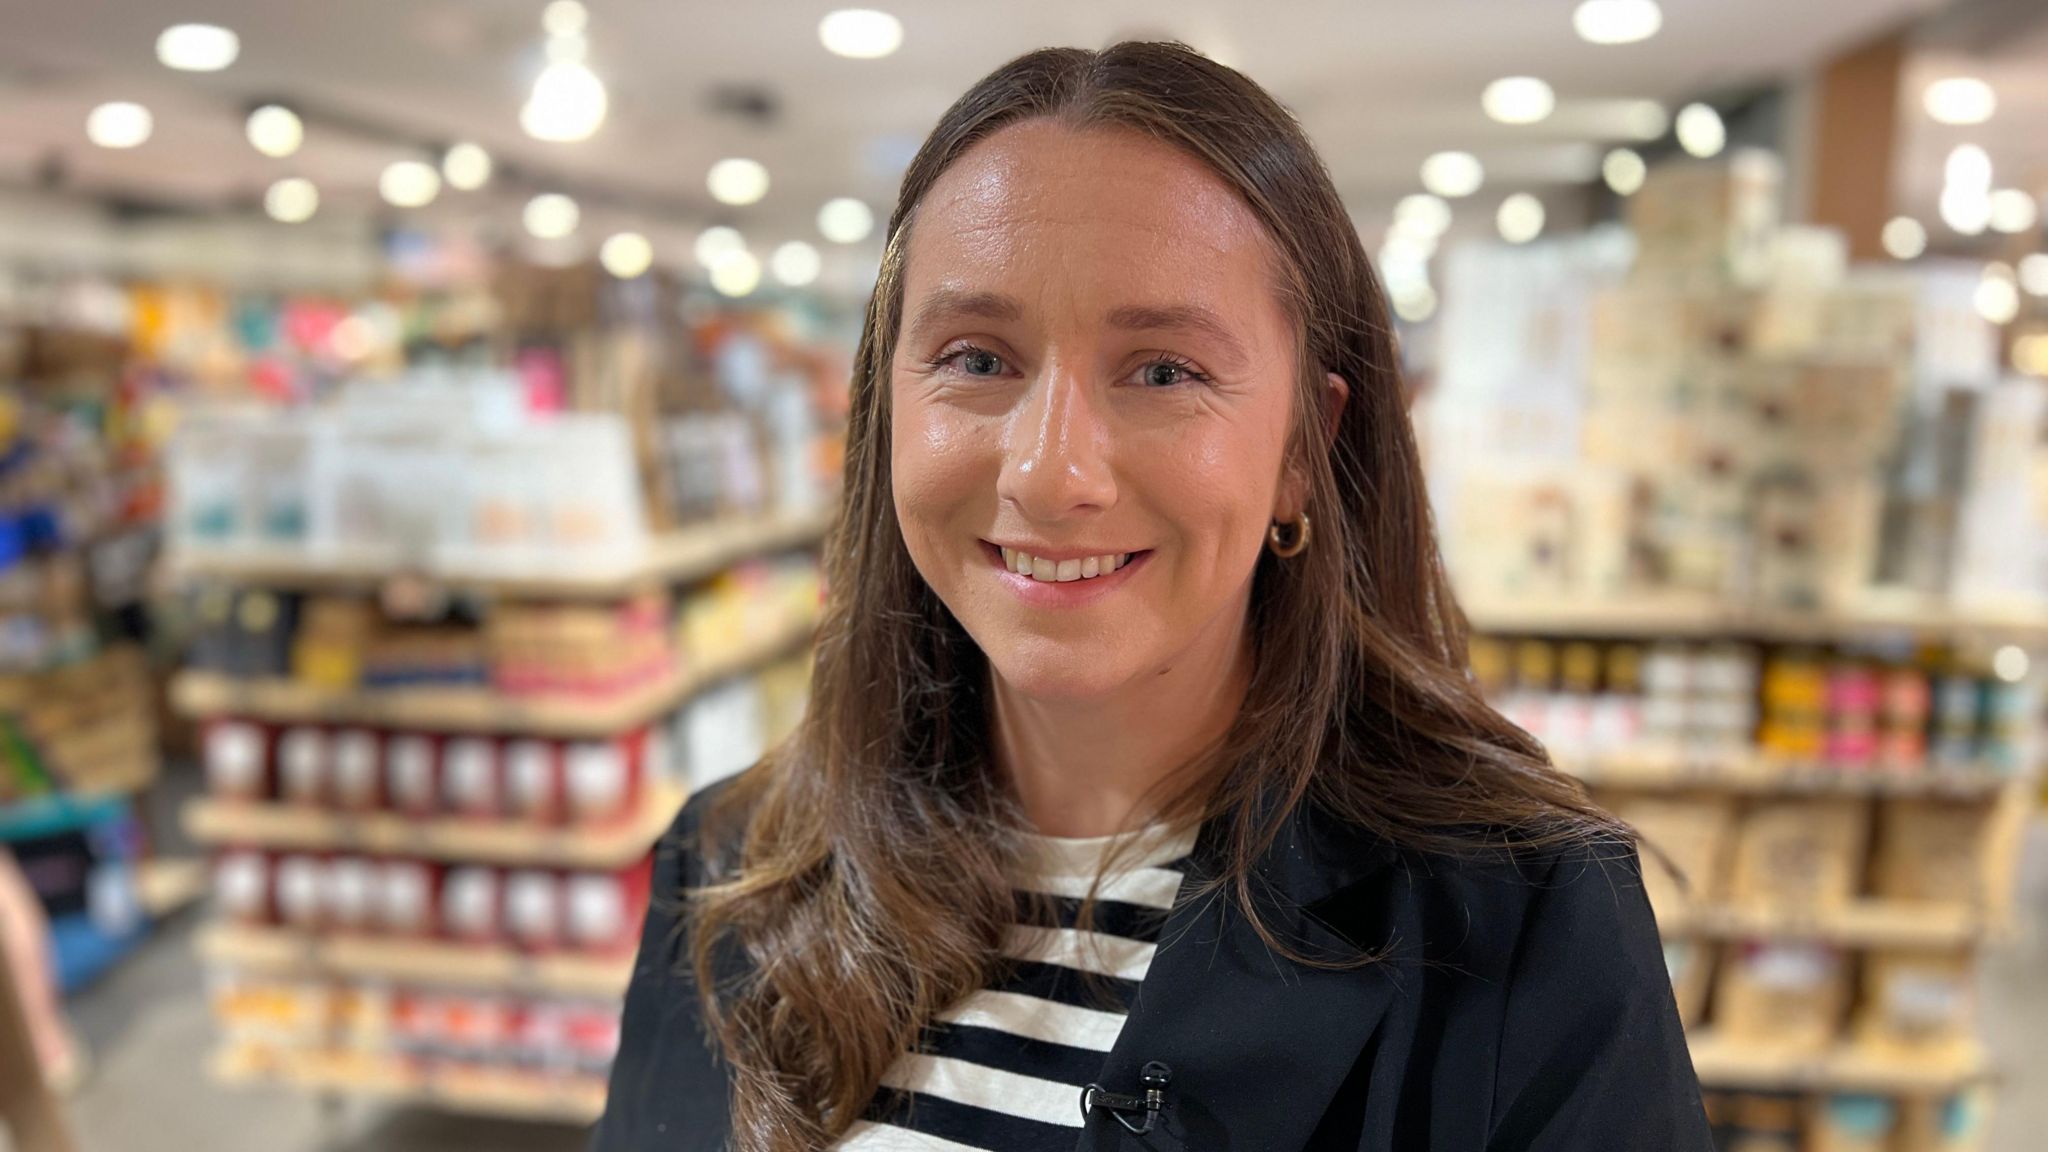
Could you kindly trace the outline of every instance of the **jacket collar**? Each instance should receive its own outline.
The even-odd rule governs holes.
[[[1137,1096],[1143,1065],[1158,1060],[1173,1070],[1158,1128],[1142,1138],[1125,1131],[1114,1115],[1099,1109],[1087,1118],[1076,1152],[1184,1149],[1293,1152],[1303,1147],[1381,1019],[1393,995],[1393,983],[1380,965],[1334,970],[1297,963],[1268,948],[1227,890],[1196,898],[1193,891],[1220,858],[1221,828],[1213,821],[1199,835],[1190,874],[1163,930],[1158,950],[1098,1082],[1106,1091]],[[1280,833],[1253,870],[1254,898],[1270,931],[1299,954],[1330,958],[1356,956],[1365,937],[1385,926],[1348,924],[1318,916],[1318,906],[1333,908],[1338,895],[1392,864],[1396,853],[1384,842],[1301,805],[1294,806]]]

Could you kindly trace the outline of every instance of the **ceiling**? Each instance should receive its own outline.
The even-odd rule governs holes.
[[[628,223],[651,232],[666,259],[682,260],[695,228],[734,223],[760,248],[790,237],[815,238],[814,212],[826,198],[855,194],[885,213],[903,164],[945,106],[976,78],[1014,54],[1045,44],[1099,45],[1129,35],[1178,37],[1250,73],[1295,110],[1322,147],[1339,186],[1362,220],[1413,189],[1420,160],[1437,148],[1469,148],[1487,164],[1491,194],[1589,179],[1601,148],[1623,138],[1617,101],[1648,98],[1670,103],[1785,77],[1861,40],[1945,6],[1938,0],[1663,0],[1665,29],[1648,43],[1605,48],[1578,41],[1570,26],[1574,0],[1038,0],[1032,3],[876,0],[904,21],[904,48],[878,62],[839,59],[820,47],[815,27],[832,3],[590,0],[590,62],[611,88],[612,114],[595,138],[569,146],[531,141],[517,127],[518,108],[541,63],[540,0],[359,0],[320,4],[251,0],[5,0],[6,35],[0,38],[0,185],[27,185],[61,170],[60,186],[176,204],[250,210],[271,180],[299,173],[322,185],[323,216],[384,214],[373,189],[385,163],[457,139],[476,139],[516,172],[493,192],[443,195],[427,217],[486,219],[510,231],[519,197],[557,186],[585,200],[586,234]],[[220,22],[242,36],[241,60],[222,74],[175,74],[154,61],[154,37],[172,21]],[[1523,72],[1548,78],[1559,95],[1559,112],[1541,125],[1511,129],[1485,119],[1477,95],[1489,79]],[[85,142],[82,126],[91,106],[108,99],[140,100],[155,111],[156,135],[134,151],[103,151]],[[276,161],[257,155],[241,137],[247,108],[280,99],[305,113],[309,140],[298,156]],[[756,157],[772,171],[772,190],[758,205],[735,209],[713,204],[703,187],[710,163],[730,154]],[[2048,124],[2048,69],[2017,67],[1995,83],[2032,94],[2007,108],[2034,107],[2030,125]],[[716,111],[710,93],[726,85],[767,93],[777,112],[763,121]],[[2038,130],[2014,147],[2048,148]]]

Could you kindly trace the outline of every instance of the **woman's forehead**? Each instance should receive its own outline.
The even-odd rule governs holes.
[[[1236,292],[1271,292],[1271,243],[1249,204],[1204,163],[1181,148],[1131,129],[1115,126],[1075,127],[1044,118],[1008,126],[975,145],[936,180],[918,207],[906,254],[906,287],[914,292],[944,283],[952,290],[1015,288],[1018,280],[1058,278],[1124,295],[1135,285],[1179,290],[1208,286],[1221,306]]]

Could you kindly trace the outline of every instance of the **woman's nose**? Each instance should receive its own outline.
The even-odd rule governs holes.
[[[1007,437],[1005,462],[998,484],[998,495],[1034,520],[1051,520],[1077,512],[1105,509],[1115,501],[1116,489],[1110,462],[1111,430],[1088,378],[1056,364],[1049,364],[1033,383]]]

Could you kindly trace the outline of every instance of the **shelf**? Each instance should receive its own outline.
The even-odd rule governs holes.
[[[526,994],[547,993],[615,999],[623,994],[631,973],[634,955],[600,956],[526,954],[506,948],[360,936],[315,935],[280,929],[214,925],[203,931],[197,940],[197,952],[207,961],[241,971],[273,975],[301,975],[390,981]]]
[[[1916,1050],[1875,1049],[1856,1044],[1844,1044],[1818,1054],[1727,1041],[1706,1029],[1688,1038],[1695,1069],[1703,1087],[1774,1090],[1807,1090],[1936,1096],[1949,1094],[1990,1075],[1987,1057],[1978,1042]]]
[[[607,698],[589,699],[562,696],[525,698],[509,696],[484,688],[406,688],[342,691],[315,687],[285,679],[241,680],[210,672],[184,671],[170,684],[173,703],[185,715],[194,717],[237,716],[279,723],[359,724],[381,728],[446,732],[515,733],[566,738],[592,738],[616,735],[651,723],[714,683],[772,661],[810,641],[816,624],[806,621],[769,634],[739,653],[668,675],[644,687]]]
[[[420,579],[448,590],[506,598],[563,599],[617,599],[655,585],[699,580],[748,557],[817,544],[830,526],[831,511],[729,519],[652,537],[636,561],[598,568],[446,568],[398,563],[384,550],[312,551],[300,546],[241,545],[195,549],[188,546],[173,553],[168,567],[179,580],[213,579],[244,585],[310,591],[368,590],[394,579]]]
[[[347,813],[289,805],[200,798],[187,803],[183,816],[186,833],[200,843],[308,851],[345,851],[433,860],[584,869],[612,869],[637,863],[672,821],[684,798],[675,788],[660,786],[653,788],[632,817],[596,825],[549,826],[504,819],[445,817],[420,820],[389,812]]]
[[[1701,596],[1666,595],[1597,601],[1528,598],[1515,600],[1475,598],[1460,601],[1475,632],[1490,635],[1572,636],[1596,638],[1746,639],[1806,643],[1859,639],[1964,637],[2022,644],[2048,644],[2048,606],[1963,609],[1915,598],[1874,597],[1852,609],[1808,612],[1749,609]]]
[[[1986,770],[1897,772],[1880,770],[1848,770],[1777,763],[1742,754],[1686,757],[1647,751],[1636,754],[1609,754],[1576,761],[1562,759],[1559,768],[1591,787],[1656,791],[1701,790],[1756,794],[1882,796],[1923,796],[1958,799],[1993,799],[2016,779]]]
[[[210,874],[205,860],[195,856],[181,857],[158,857],[144,861],[137,869],[137,890],[141,906],[152,919],[161,920],[174,915],[203,898],[207,893]]]
[[[260,1051],[251,1046],[231,1046],[217,1053],[211,1062],[214,1080],[232,1087],[277,1086],[318,1093],[370,1097],[393,1103],[418,1105],[467,1114],[580,1125],[592,1124],[602,1113],[607,1085],[594,1078],[559,1078],[494,1069],[443,1068],[425,1071],[406,1068],[399,1062],[343,1053]]]
[[[1916,949],[1966,948],[1980,940],[1987,931],[1983,916],[1973,908],[1952,904],[1912,904],[1867,900],[1828,910],[1779,909],[1729,905],[1711,905],[1685,909],[1662,925],[1665,935],[1736,939],[1765,937],[1819,940],[1844,946]]]

